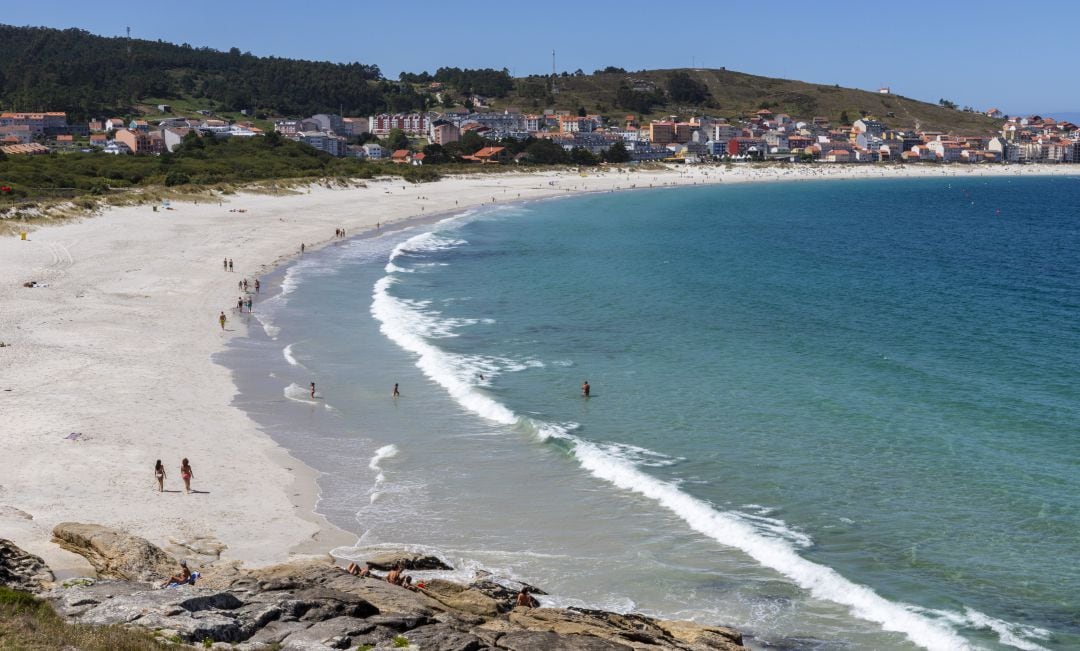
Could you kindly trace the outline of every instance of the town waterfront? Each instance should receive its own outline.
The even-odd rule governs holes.
[[[367,545],[408,542],[445,555],[465,576],[480,568],[530,581],[553,593],[544,603],[598,606],[736,626],[759,648],[1069,648],[1078,645],[1080,397],[1077,393],[1080,307],[1073,284],[1080,269],[1080,179],[1065,177],[834,181],[634,191],[487,208],[440,222],[348,241],[306,257],[265,280],[271,290],[255,309],[265,328],[234,342],[221,359],[237,371],[238,403],[298,458],[322,472],[319,511]],[[587,378],[594,396],[583,400],[578,388]]]

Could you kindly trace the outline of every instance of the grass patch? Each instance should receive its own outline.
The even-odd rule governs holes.
[[[151,633],[117,626],[96,626],[69,623],[57,614],[48,603],[25,592],[0,587],[0,649],[36,650],[74,648],[83,651],[139,651],[164,647]]]

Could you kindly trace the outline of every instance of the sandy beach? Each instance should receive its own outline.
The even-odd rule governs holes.
[[[154,211],[151,205],[111,209],[99,215],[32,230],[26,241],[6,236],[0,242],[0,353],[0,535],[43,557],[59,576],[92,573],[85,561],[50,542],[51,528],[63,521],[91,522],[123,529],[164,547],[211,551],[254,568],[282,561],[295,554],[324,553],[335,546],[352,544],[355,536],[334,527],[313,512],[317,499],[317,473],[294,459],[232,403],[236,390],[229,370],[214,363],[211,356],[246,329],[235,316],[238,280],[253,280],[299,255],[301,242],[311,250],[332,241],[337,227],[353,236],[470,206],[520,201],[585,192],[695,184],[921,176],[1077,175],[1076,166],[956,167],[815,166],[790,168],[700,167],[663,171],[551,172],[466,176],[413,186],[398,179],[369,180],[364,187],[330,189],[316,185],[289,195],[242,194]],[[185,456],[193,466],[192,494],[185,494],[178,467]],[[152,467],[161,458],[168,474],[164,493],[158,493]],[[216,320],[223,310],[229,318],[223,331]],[[231,272],[222,269],[223,258],[235,261]]]

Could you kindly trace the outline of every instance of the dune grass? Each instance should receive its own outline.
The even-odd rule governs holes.
[[[69,623],[56,613],[50,604],[27,593],[0,586],[0,650],[35,651],[39,650],[74,649],[81,651],[138,651],[166,647],[164,641],[147,632],[118,626],[97,626]]]

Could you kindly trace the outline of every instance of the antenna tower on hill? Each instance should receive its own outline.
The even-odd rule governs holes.
[[[556,55],[554,48],[552,51],[552,76],[551,91],[553,95],[558,93],[557,82],[556,64],[555,53]]]

